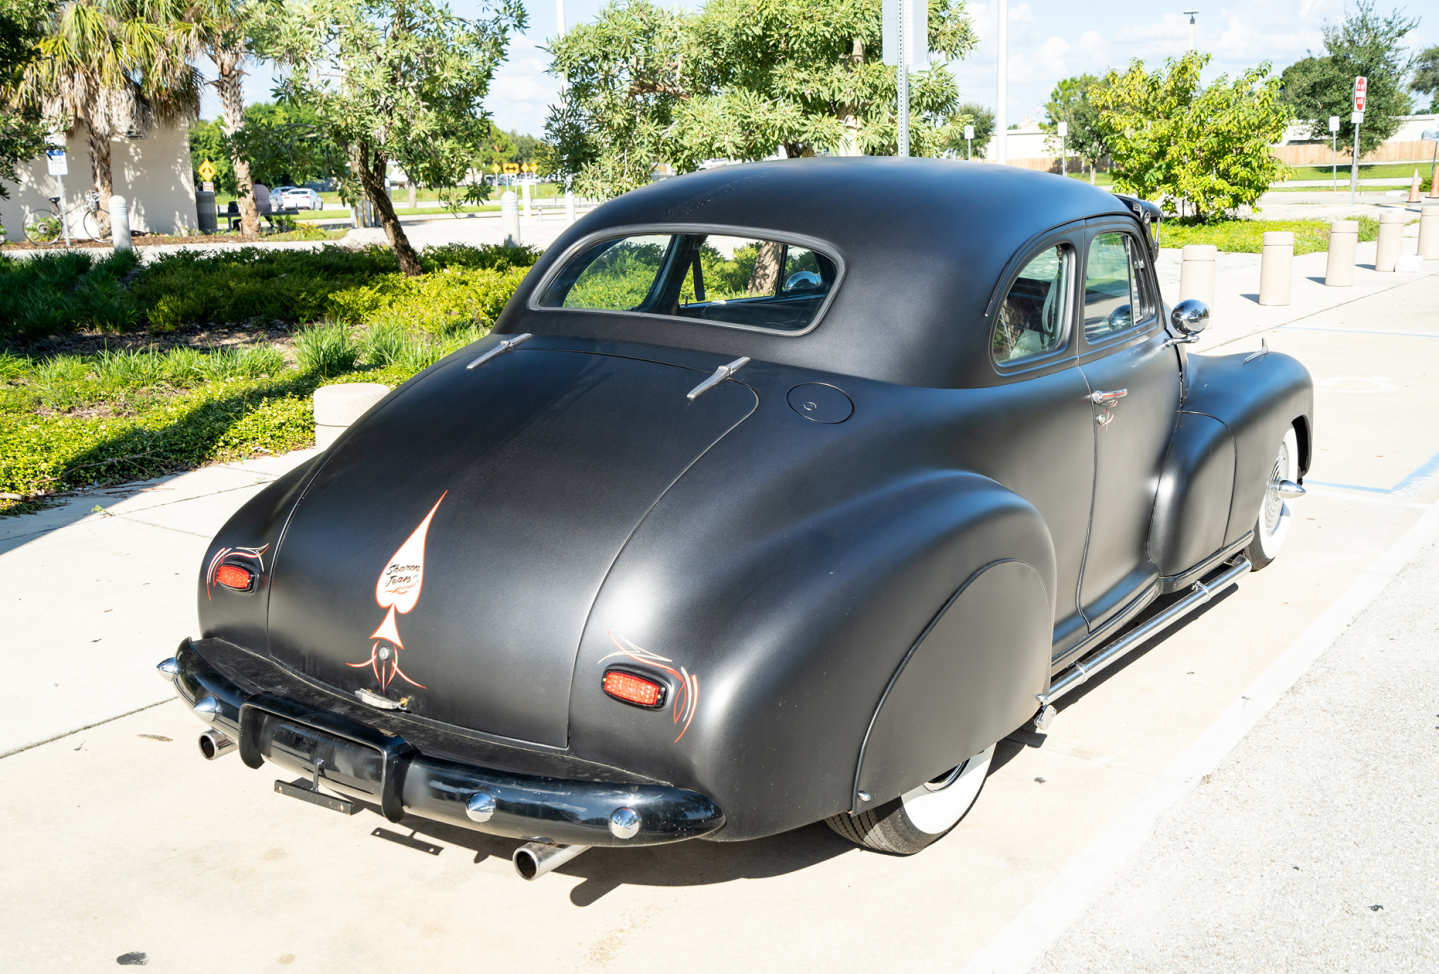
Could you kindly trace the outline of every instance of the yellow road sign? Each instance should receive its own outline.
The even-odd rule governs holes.
[[[202,162],[198,168],[198,173],[203,181],[212,181],[216,174],[217,170],[211,161],[207,159]]]
[[[511,175],[518,174],[520,170],[519,165],[514,163],[505,163],[503,166],[503,173]]]

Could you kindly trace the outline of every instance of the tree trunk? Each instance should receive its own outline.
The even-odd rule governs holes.
[[[109,233],[108,211],[113,188],[112,165],[110,140],[107,134],[97,132],[91,119],[95,113],[91,113],[90,117],[85,120],[92,175],[92,182],[99,199],[103,211],[97,215],[101,235]]]
[[[385,187],[386,159],[378,153],[371,155],[368,147],[361,145],[352,150],[352,167],[356,173],[366,196],[374,206],[392,248],[396,255],[401,271],[408,276],[418,276],[424,273],[418,255],[408,240]]]
[[[782,244],[774,241],[765,241],[760,244],[755,265],[748,283],[747,291],[751,294],[772,294],[776,293],[781,271],[781,258]]]
[[[860,143],[861,122],[859,118],[859,107],[856,103],[846,107],[845,113],[840,119],[845,129],[839,152],[843,156],[858,156],[862,154]],[[852,47],[851,60],[857,72],[862,65],[864,58],[864,46],[861,40],[855,39]]]
[[[241,54],[237,48],[221,48],[211,52],[211,56],[217,67],[217,78],[213,83],[221,98],[222,112],[222,132],[231,137],[242,127],[244,107],[241,82],[245,72],[239,66]],[[246,236],[259,235],[259,219],[254,196],[249,163],[232,148],[231,161],[236,180],[242,231]]]

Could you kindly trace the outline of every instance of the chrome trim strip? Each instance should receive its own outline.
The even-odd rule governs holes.
[[[1154,633],[1176,619],[1191,612],[1212,599],[1214,595],[1236,583],[1239,577],[1250,570],[1251,564],[1247,558],[1240,559],[1208,581],[1199,581],[1194,584],[1189,594],[1115,641],[1092,658],[1077,663],[1057,681],[1053,681],[1047,692],[1036,695],[1041,718],[1053,702],[1118,660]]]
[[[688,392],[686,398],[690,401],[696,400],[699,396],[732,377],[752,360],[747,356],[743,356],[716,368],[712,374]]]
[[[487,350],[466,365],[466,370],[472,370],[494,358],[518,346],[534,336],[530,333],[522,333],[510,339],[503,339],[496,345]]]

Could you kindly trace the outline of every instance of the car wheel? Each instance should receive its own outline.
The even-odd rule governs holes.
[[[954,768],[877,808],[854,815],[845,812],[826,818],[826,824],[838,834],[866,848],[899,855],[910,855],[918,852],[946,834],[966,815],[978,797],[993,757],[994,744]]]
[[[1268,471],[1268,480],[1254,528],[1254,536],[1245,552],[1255,572],[1265,567],[1277,557],[1287,537],[1292,519],[1292,512],[1279,491],[1278,484],[1282,481],[1298,481],[1298,452],[1296,432],[1291,425],[1281,441],[1278,451]]]

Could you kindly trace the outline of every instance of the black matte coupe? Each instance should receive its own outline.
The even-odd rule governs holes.
[[[914,853],[953,828],[977,798],[997,741],[1029,722],[1044,728],[1059,697],[1164,624],[1276,557],[1313,451],[1312,381],[1302,364],[1279,353],[1191,354],[1209,312],[1194,301],[1166,309],[1155,274],[1158,208],[1071,180],[993,165],[874,158],[801,160],[721,168],[658,183],[603,205],[562,233],[513,296],[491,336],[433,366],[386,397],[330,447],[247,502],[215,537],[198,577],[201,631],[159,668],[208,726],[200,749],[303,774],[276,789],[339,809],[370,802],[392,821],[410,815],[519,839],[515,866],[530,879],[591,847],[758,838],[821,820],[870,849]]]

